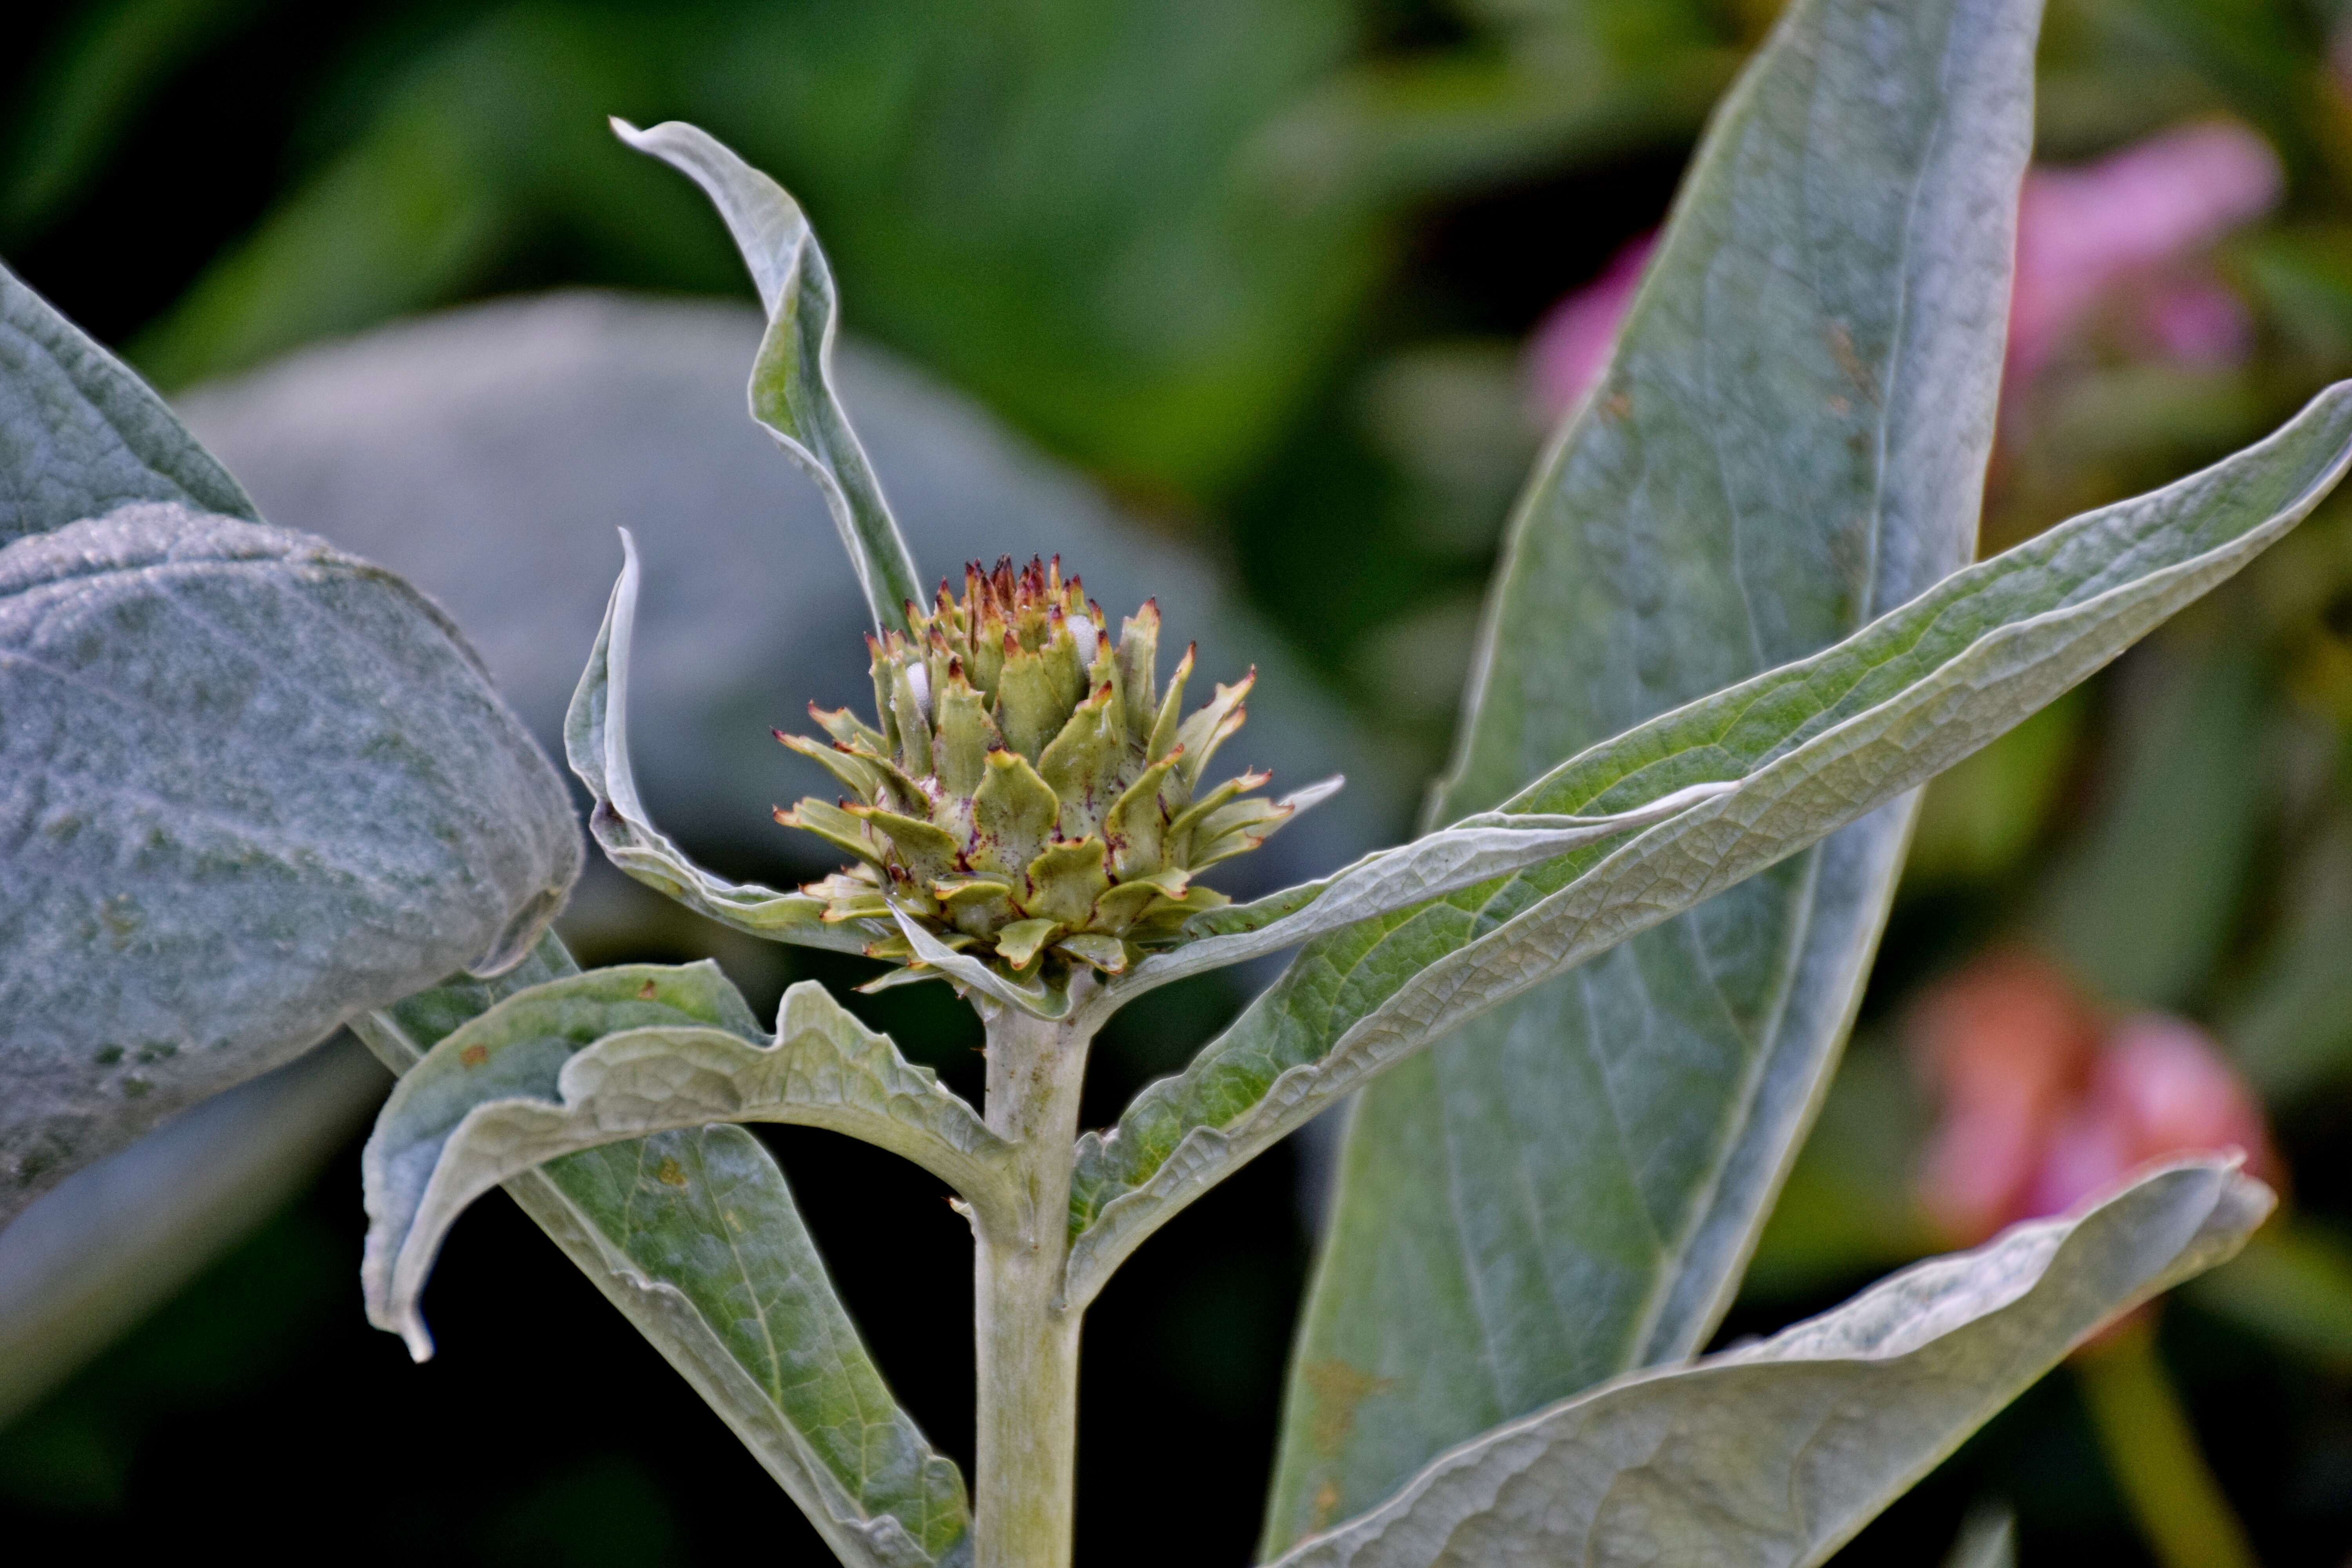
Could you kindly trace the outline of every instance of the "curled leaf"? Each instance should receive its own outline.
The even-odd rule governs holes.
[[[495,970],[519,959],[559,907],[581,863],[577,831],[561,779],[488,683],[456,629],[400,579],[300,534],[165,503],[135,503],[0,546],[0,1219],[79,1165],[120,1147],[176,1110],[292,1059],[351,1018],[468,967]]]
[[[572,768],[591,794],[590,832],[616,868],[713,920],[768,940],[856,952],[888,935],[887,928],[872,921],[824,921],[824,900],[724,880],[698,866],[649,820],[638,794],[628,749],[627,686],[640,574],[634,542],[624,529],[625,565],[612,594],[605,618],[565,719],[565,748]]]
[[[581,1151],[508,1180],[505,1190],[731,1428],[848,1568],[955,1568],[971,1560],[965,1485],[953,1461],[934,1450],[889,1391],[835,1290],[782,1173],[762,1143],[742,1126],[709,1125]],[[520,991],[577,972],[561,942],[550,935],[523,967],[493,982],[446,984],[354,1020],[354,1029],[394,1072],[408,1072],[446,1035]]]
[[[1597,1568],[1699,1562],[1725,1568],[1802,1568],[1821,1563],[2104,1321],[2233,1254],[2273,1205],[2269,1189],[2210,1158],[2160,1168],[2075,1217],[2020,1226],[1979,1250],[1927,1261],[1888,1279],[1842,1308],[1756,1344],[1681,1367],[1640,1372],[1479,1436],[1432,1462],[1390,1501],[1282,1555],[1276,1568],[1530,1568],[1572,1561]]]
[[[370,1231],[362,1278],[372,1322],[401,1333],[420,1361],[432,1352],[416,1304],[444,1235],[467,1205],[500,1183],[569,1153],[656,1133],[720,1122],[771,1121],[824,1127],[872,1142],[924,1165],[983,1209],[1012,1202],[1000,1165],[1004,1145],[930,1070],[908,1065],[887,1037],[868,1030],[812,981],[786,991],[772,1041],[764,1041],[735,989],[707,962],[680,968],[631,964],[552,980],[510,996],[451,1033],[402,1079],[380,1116],[362,1163]]]
[[[677,167],[701,186],[721,213],[751,272],[771,324],[752,370],[750,392],[752,416],[813,478],[823,493],[878,627],[904,629],[906,605],[925,597],[921,582],[860,443],[835,392],[831,358],[837,325],[837,303],[830,268],[799,206],[783,188],[698,128],[672,121],[644,131],[615,118],[612,127],[627,144]]]
[[[0,1224],[55,1182],[194,1102],[288,1062],[350,1017],[467,967],[495,969],[519,960],[559,907],[580,867],[579,843],[562,782],[490,688],[470,647],[445,616],[400,578],[310,537],[261,524],[244,492],[132,373],[0,268]]]

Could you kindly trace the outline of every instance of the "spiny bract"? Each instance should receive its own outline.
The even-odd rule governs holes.
[[[825,920],[892,919],[893,904],[955,949],[988,949],[1006,973],[1028,977],[1055,961],[1120,973],[1147,950],[1171,942],[1186,918],[1227,901],[1192,880],[1203,868],[1257,847],[1293,810],[1251,795],[1269,775],[1252,771],[1195,794],[1217,746],[1241,726],[1255,670],[1185,719],[1180,708],[1195,654],[1188,647],[1162,696],[1156,692],[1157,605],[1148,600],[1112,643],[1076,577],[1061,580],[1058,557],[1015,571],[1008,556],[991,572],[971,565],[960,600],[943,584],[931,608],[908,605],[911,632],[868,638],[879,728],[846,710],[809,710],[832,743],[776,732],[785,745],[824,764],[856,796],[835,805],[807,797],[776,819],[820,836],[856,860],[805,890],[826,900]],[[913,962],[912,946],[898,933],[867,949],[874,957]]]

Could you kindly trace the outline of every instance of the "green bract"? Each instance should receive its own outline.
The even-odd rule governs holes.
[[[869,637],[877,723],[867,724],[846,710],[809,710],[831,742],[777,732],[783,744],[824,764],[856,797],[836,805],[808,797],[776,816],[855,856],[856,863],[805,890],[824,900],[827,922],[914,921],[950,950],[990,952],[1002,973],[1025,982],[1076,964],[1116,976],[1153,949],[1179,940],[1187,919],[1229,901],[1192,879],[1201,869],[1258,847],[1299,808],[1253,795],[1269,775],[1247,772],[1204,789],[1203,773],[1221,743],[1242,726],[1254,671],[1187,716],[1181,709],[1195,651],[1188,647],[1161,694],[1157,684],[1159,612],[1151,601],[1124,621],[1116,641],[1076,576],[1063,581],[1059,560],[969,567],[961,598],[943,584],[932,606],[906,605],[909,630]],[[865,948],[868,956],[923,965],[908,935],[898,931]]]

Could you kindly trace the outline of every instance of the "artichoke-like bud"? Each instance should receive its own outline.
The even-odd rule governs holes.
[[[845,850],[854,863],[804,890],[827,901],[826,921],[912,917],[950,947],[985,957],[1016,978],[1076,964],[1118,974],[1150,949],[1172,942],[1185,919],[1227,900],[1193,879],[1204,868],[1257,847],[1293,810],[1252,795],[1269,776],[1251,771],[1202,789],[1202,774],[1220,744],[1241,726],[1255,670],[1186,717],[1181,708],[1195,655],[1188,647],[1162,693],[1156,686],[1158,610],[1149,600],[1112,639],[1077,578],[1062,579],[1058,557],[1016,570],[1008,556],[990,571],[971,565],[960,598],[943,583],[932,606],[908,605],[911,632],[869,638],[877,722],[869,724],[846,710],[809,710],[830,742],[777,733],[783,744],[823,763],[850,792],[837,805],[808,798],[776,817]],[[873,957],[915,963],[911,944],[897,934],[867,949]]]

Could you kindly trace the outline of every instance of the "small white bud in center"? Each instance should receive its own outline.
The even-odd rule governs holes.
[[[932,707],[927,667],[919,660],[904,667],[904,674],[913,693],[919,714],[927,724],[931,721]]]
[[[1082,668],[1090,668],[1096,658],[1099,644],[1099,633],[1091,617],[1083,614],[1068,616],[1066,623],[1075,639]]]

